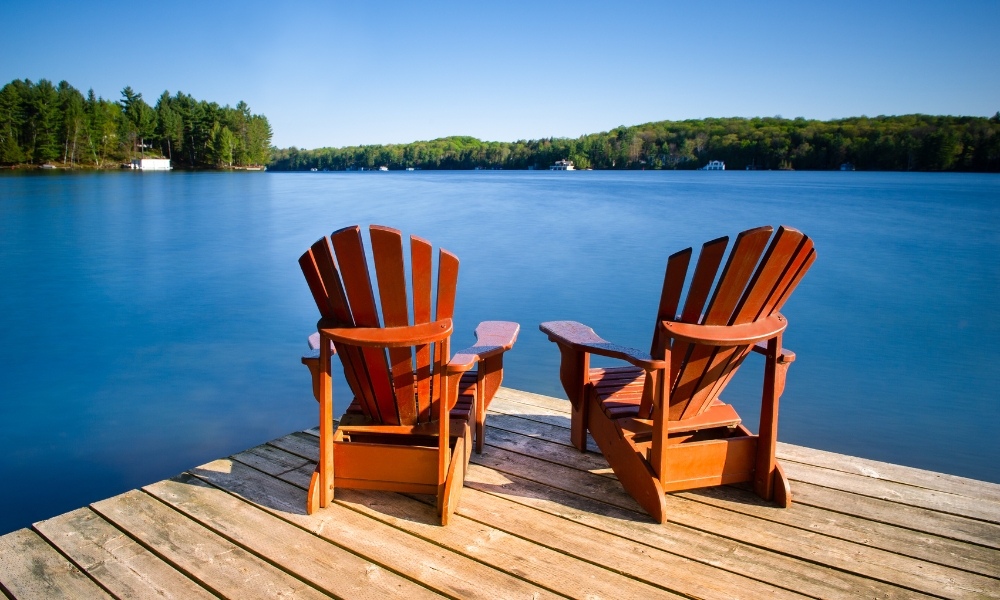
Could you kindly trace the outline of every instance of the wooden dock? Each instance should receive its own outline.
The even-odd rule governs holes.
[[[795,505],[786,510],[773,507],[742,488],[724,487],[668,495],[669,523],[655,525],[622,489],[599,453],[582,454],[569,446],[568,401],[502,388],[490,409],[485,453],[474,457],[458,511],[449,527],[438,527],[432,499],[358,490],[337,490],[335,505],[306,516],[306,489],[319,452],[315,431],[297,432],[187,472],[0,537],[0,590],[10,598],[430,598],[796,598],[1000,598],[1000,485],[788,445],[779,445],[779,456],[792,482]]]

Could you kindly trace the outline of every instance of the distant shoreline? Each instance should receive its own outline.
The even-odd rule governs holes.
[[[369,145],[307,150],[298,148],[272,149],[268,168],[273,171],[339,171],[385,167],[391,170],[410,168],[425,170],[522,169],[546,170],[558,160],[571,160],[578,169],[613,170],[695,170],[714,160],[725,161],[727,170],[787,170],[810,171],[850,170],[869,171],[945,171],[1000,172],[1000,111],[992,117],[913,115],[846,118],[828,121],[775,118],[714,118],[680,121],[661,121],[614,129],[577,138],[547,138],[509,142],[490,142],[467,136],[455,136],[403,144]]]

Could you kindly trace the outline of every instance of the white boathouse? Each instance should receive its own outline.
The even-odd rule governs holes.
[[[566,160],[564,159],[556,161],[554,165],[550,166],[550,170],[576,170],[572,161]]]
[[[157,170],[172,170],[170,159],[163,159],[143,158],[141,159],[133,159],[131,162],[131,168],[135,170]]]
[[[722,171],[725,170],[725,162],[717,160],[712,160],[700,170],[718,170]]]

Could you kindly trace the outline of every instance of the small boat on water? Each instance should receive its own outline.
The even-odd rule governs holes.
[[[40,168],[43,169],[54,169],[58,168],[54,165],[47,163],[46,164],[42,164]]]
[[[377,170],[382,171],[387,171],[389,170],[387,166],[381,166],[377,168],[379,169]]]

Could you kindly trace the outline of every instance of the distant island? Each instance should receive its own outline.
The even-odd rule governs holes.
[[[55,85],[43,78],[36,83],[26,79],[13,81],[0,88],[0,165],[62,167],[115,168],[136,158],[168,158],[175,168],[236,168],[265,164],[270,157],[272,130],[266,116],[252,113],[242,100],[235,107],[197,100],[178,91],[173,97],[165,90],[152,107],[130,87],[123,88],[119,101],[111,101],[95,95],[92,88],[86,96],[65,81]]]
[[[548,138],[510,142],[485,142],[472,137],[459,136],[402,144],[357,146],[306,150],[294,148],[273,149],[267,169],[288,171],[380,169],[548,169],[559,160],[571,160],[577,169],[698,169],[715,160],[723,161],[728,169],[927,171],[1000,172],[1000,112],[990,118],[920,115],[858,117],[825,121],[775,117],[755,118],[717,118],[647,123],[574,138]]]

